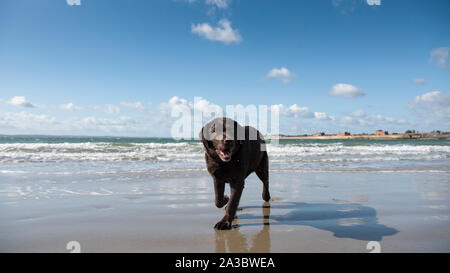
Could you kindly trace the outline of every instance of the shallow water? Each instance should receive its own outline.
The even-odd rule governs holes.
[[[67,194],[114,194],[108,190],[108,182],[113,181],[119,183],[152,178],[198,177],[206,175],[202,143],[195,141],[177,141],[170,139],[150,138],[86,137],[0,136],[0,196],[18,196],[36,198]],[[421,173],[450,173],[450,140],[445,140],[282,140],[279,145],[268,143],[267,148],[270,160],[270,172],[314,173],[321,172],[335,173],[339,172],[386,173],[392,172]],[[71,190],[72,185],[85,182],[102,191],[78,190]],[[127,189],[129,184],[124,184]]]

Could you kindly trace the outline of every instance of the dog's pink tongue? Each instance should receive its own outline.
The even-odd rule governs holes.
[[[226,151],[216,150],[218,154],[219,154],[224,157],[230,157],[232,153],[231,151]]]

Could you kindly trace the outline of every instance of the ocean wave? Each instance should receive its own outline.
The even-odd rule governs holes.
[[[291,163],[300,162],[308,163],[321,162],[356,162],[379,161],[394,161],[413,160],[411,161],[420,160],[428,160],[445,159],[450,156],[443,154],[435,154],[437,155],[413,156],[400,156],[396,157],[390,156],[383,156],[361,157],[330,157],[314,159],[315,158],[303,158],[295,159],[285,158],[271,159],[271,162],[282,162],[286,163],[293,162]]]
[[[394,154],[398,155],[417,154],[442,153],[450,153],[450,146],[438,145],[406,145],[402,144],[392,145],[380,145],[378,144],[362,146],[348,146],[337,143],[333,144],[327,145],[318,145],[310,146],[293,144],[295,145],[267,145],[267,151],[270,155],[275,156],[301,155],[308,156],[320,156],[333,154],[334,155],[367,155]]]
[[[197,143],[192,144],[188,143],[101,143],[103,142],[91,143],[16,143],[0,144],[0,162],[32,162],[73,160],[80,161],[171,161],[201,158],[202,147]]]
[[[12,143],[0,144],[0,162],[41,162],[78,161],[137,161],[160,162],[203,162],[203,147],[201,143],[197,142],[155,143],[122,143],[100,142],[86,142],[84,143]],[[446,159],[450,157],[450,146],[446,145],[377,144],[351,146],[340,143],[310,143],[306,144],[267,144],[267,151],[272,162],[301,162],[366,161],[420,160]]]

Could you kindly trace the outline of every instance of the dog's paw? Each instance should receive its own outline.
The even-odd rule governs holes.
[[[262,194],[262,199],[267,202],[271,199],[269,191],[264,191]]]
[[[226,219],[222,219],[222,220],[215,224],[214,228],[218,230],[224,230],[231,229],[232,227],[231,222]]]
[[[229,200],[229,198],[226,194],[223,199],[224,200],[219,201],[215,201],[217,202],[215,203],[218,208],[221,208],[227,204]]]

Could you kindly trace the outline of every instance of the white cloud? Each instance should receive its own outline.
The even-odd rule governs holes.
[[[161,114],[165,115],[166,117],[170,116],[172,111],[178,112],[182,112],[186,110],[192,110],[197,111],[202,114],[202,116],[206,118],[210,118],[214,112],[222,113],[223,115],[223,111],[220,106],[200,97],[196,97],[193,102],[185,100],[187,99],[180,98],[177,96],[173,96],[169,101],[159,104],[157,108],[160,110]]]
[[[318,120],[334,120],[334,117],[330,116],[329,116],[324,112],[314,112],[314,118]]]
[[[355,86],[348,84],[343,83],[339,83],[335,85],[334,85],[330,91],[329,90],[329,95],[334,96],[341,96],[347,98],[355,98],[360,97],[365,95],[365,93],[359,88]]]
[[[141,102],[120,102],[120,105],[124,107],[135,109],[142,112],[146,111],[146,109]]]
[[[421,84],[422,85],[426,83],[426,80],[422,78],[414,78],[412,81],[417,84]]]
[[[312,118],[313,116],[308,107],[301,107],[296,104],[293,104],[286,109],[286,115],[291,116],[297,117]]]
[[[138,123],[137,121],[129,117],[122,116],[117,118],[105,118],[91,117],[87,117],[83,118],[76,123],[76,125],[84,129],[84,130],[89,129],[99,129],[103,131],[123,131],[130,127],[130,126],[134,125]]]
[[[211,5],[217,6],[217,7],[222,9],[227,8],[229,4],[232,1],[230,0],[206,0],[205,3]]]
[[[365,111],[361,109],[357,109],[359,110],[356,110],[350,113],[350,116],[353,117],[362,117],[366,115]]]
[[[382,127],[388,125],[405,125],[409,123],[405,120],[388,117],[378,114],[372,115],[368,115],[357,112],[357,111],[353,112],[348,116],[342,116],[337,122],[343,126],[348,125],[353,125],[365,127],[369,128],[378,127]]]
[[[288,68],[283,67],[279,69],[278,68],[274,68],[269,71],[266,76],[269,78],[275,78],[280,79],[283,83],[287,83],[291,81],[295,76],[296,75],[287,69]]]
[[[0,126],[18,129],[26,129],[35,127],[44,128],[53,126],[57,123],[55,118],[44,114],[33,114],[21,111],[23,112],[8,112],[0,114]]]
[[[108,114],[116,114],[120,113],[120,107],[114,105],[108,104],[109,105],[105,105],[104,110],[105,113]]]
[[[222,42],[226,44],[236,43],[240,43],[242,41],[242,37],[240,35],[238,30],[231,27],[231,22],[226,19],[219,20],[218,27],[212,27],[209,23],[193,24],[191,25],[191,29],[192,33],[196,34],[209,40]]]
[[[356,0],[332,0],[332,4],[335,8],[339,10],[341,14],[346,14],[351,13],[356,10],[357,4],[358,4]]]
[[[332,5],[342,14],[344,15],[352,13],[356,11],[360,6],[364,5],[368,5],[372,7],[379,6],[382,4],[382,0],[331,0]]]
[[[152,117],[147,117],[133,118],[124,116],[120,116],[112,118],[103,118],[91,116],[85,117],[73,117],[62,119],[43,114],[35,114],[24,112],[8,112],[4,113],[0,113],[0,128],[3,133],[14,134],[58,134],[89,135],[116,135],[139,136],[167,136],[168,134],[162,128],[163,123],[159,123]],[[167,123],[167,119],[163,122]]]
[[[212,114],[226,115],[231,113],[226,113],[227,109],[223,109],[218,105],[211,102],[200,97],[195,98],[194,102],[174,96],[167,102],[159,104],[157,108],[160,110],[160,114],[164,116],[166,119],[170,117],[172,111],[179,112],[189,111],[192,113],[193,110],[201,112],[204,118],[209,119],[213,117]],[[288,106],[281,104],[269,106],[269,111],[273,111],[277,110],[280,116],[292,118],[305,118],[323,120],[334,120],[334,116],[329,116],[323,112],[311,112],[309,108],[295,104]],[[234,109],[245,109],[244,105],[235,105]]]
[[[404,120],[399,120],[394,118],[388,117],[383,116],[379,114],[375,115],[370,115],[366,117],[363,119],[359,119],[359,121],[360,125],[364,126],[365,125],[374,126],[378,125],[378,126],[386,124],[391,124],[402,125],[408,123]]]
[[[65,104],[61,104],[60,107],[60,109],[72,111],[80,111],[84,109],[83,107],[77,106],[70,102],[70,103]]]
[[[204,0],[205,4],[208,5],[219,8],[220,9],[224,9],[228,7],[231,1],[232,0]],[[190,4],[191,4],[199,1],[197,0],[182,0]]]
[[[271,111],[277,110],[280,115],[280,116],[292,118],[303,118],[321,120],[329,120],[334,121],[336,117],[328,115],[324,112],[312,112],[308,107],[304,106],[299,106],[296,104],[294,104],[290,106],[286,106],[282,104],[278,104],[276,105],[272,105],[270,109],[273,110]]]
[[[289,117],[302,118],[313,118],[314,114],[310,111],[308,107],[301,107],[296,104],[294,104],[290,106],[286,106],[282,104],[277,104],[279,105],[273,105],[271,106],[271,110],[277,110],[281,116]]]
[[[450,123],[450,91],[446,92],[435,91],[431,91],[420,96],[416,96],[413,102],[409,104],[411,110],[418,116],[425,119],[429,123],[438,123],[442,122],[446,123]]]
[[[433,63],[442,69],[449,69],[450,67],[450,66],[448,63],[448,59],[450,48],[450,47],[443,47],[433,50],[430,54],[430,62]]]
[[[351,124],[356,122],[356,119],[350,116],[345,116],[339,119],[339,121],[340,123],[345,124]]]
[[[377,6],[381,5],[381,0],[366,0],[367,4],[371,6],[377,5]]]
[[[191,104],[191,105],[195,111],[198,111],[202,113],[206,118],[210,118],[212,113],[219,112],[219,113],[222,112],[222,108],[216,104],[212,103],[207,100],[200,98],[199,98],[194,101],[194,104]]]
[[[81,4],[81,0],[66,0],[66,3],[70,6],[75,6],[73,5],[80,6]]]
[[[183,112],[183,111],[186,107],[190,108],[189,102],[185,99],[180,98],[177,96],[172,96],[174,97],[170,98],[168,102],[164,102],[159,104],[157,108],[159,109],[161,113],[167,116],[170,116],[171,112],[175,110],[178,112]]]
[[[442,97],[442,93],[439,91],[431,91],[420,96],[416,96],[415,99],[415,103],[421,103],[425,102],[427,103],[434,102],[438,102],[440,101]]]
[[[161,125],[162,127],[166,127],[167,131],[171,131],[171,136],[176,137],[182,137],[187,138],[196,137],[203,125],[212,118],[224,116],[225,113],[221,107],[211,102],[200,97],[195,97],[194,102],[174,96],[167,102],[160,103],[157,107],[160,112],[154,117]],[[194,126],[183,133],[181,133],[173,128],[177,128],[177,124],[184,124],[184,126],[190,127],[192,121]],[[173,123],[171,122],[175,119],[178,120]]]
[[[10,104],[16,106],[31,108],[37,107],[35,105],[27,101],[25,97],[23,96],[14,96],[7,102]]]

